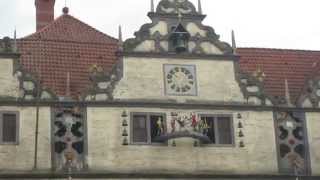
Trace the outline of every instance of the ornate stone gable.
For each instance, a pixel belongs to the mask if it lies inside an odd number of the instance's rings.
[[[185,54],[219,55],[225,55],[232,54],[232,48],[226,43],[219,40],[219,35],[217,35],[212,27],[203,25],[202,22],[206,16],[201,14],[201,10],[197,13],[195,6],[187,0],[162,0],[159,4],[156,12],[150,12],[148,15],[152,21],[152,23],[144,24],[135,34],[135,38],[126,40],[124,44],[124,52],[141,52],[164,53],[168,52],[175,53],[175,52],[171,45],[171,36],[176,27],[180,25],[184,27],[190,36],[187,41]]]

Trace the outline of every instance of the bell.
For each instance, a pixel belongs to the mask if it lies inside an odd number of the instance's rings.
[[[185,38],[183,33],[176,33],[176,36],[173,42],[173,46],[176,52],[181,53],[181,52],[185,52],[187,49],[187,39]]]
[[[190,36],[190,35],[180,23],[172,32],[170,38],[172,45],[172,50],[173,50],[178,53],[181,53],[187,51],[188,47],[188,43]]]

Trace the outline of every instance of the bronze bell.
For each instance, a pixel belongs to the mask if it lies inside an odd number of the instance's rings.
[[[189,34],[180,23],[173,31],[170,38],[172,43],[172,48],[175,52],[180,53],[187,51],[188,47],[188,43],[190,35]]]

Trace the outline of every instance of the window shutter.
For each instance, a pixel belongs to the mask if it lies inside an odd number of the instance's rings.
[[[230,117],[218,117],[217,120],[219,135],[219,144],[232,144],[232,134],[231,121]]]
[[[3,131],[2,138],[2,142],[7,143],[15,143],[17,140],[17,119],[16,114],[3,114],[2,125]]]
[[[134,143],[147,143],[148,138],[147,131],[147,116],[145,115],[134,115],[133,118],[133,122],[132,120],[133,126],[133,130],[132,134],[133,138],[132,138]]]

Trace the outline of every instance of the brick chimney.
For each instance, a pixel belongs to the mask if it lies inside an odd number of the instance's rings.
[[[40,30],[47,25],[53,21],[54,21],[54,10],[55,0],[35,0],[36,12],[36,30],[38,31]]]

